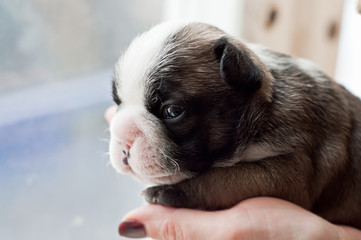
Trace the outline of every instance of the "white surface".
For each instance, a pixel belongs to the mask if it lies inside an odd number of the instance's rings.
[[[235,36],[241,36],[241,30],[240,26],[242,26],[241,22],[242,20],[241,16],[244,0],[221,0],[223,1],[215,0],[166,0],[164,5],[163,18],[165,21],[174,20],[180,20],[178,19],[186,20],[199,21],[215,25],[216,26]]]
[[[339,82],[345,86],[349,90],[361,98],[361,14],[358,14],[356,8],[357,4],[357,0],[346,0],[344,9],[342,26],[340,40],[339,53],[335,78]]]

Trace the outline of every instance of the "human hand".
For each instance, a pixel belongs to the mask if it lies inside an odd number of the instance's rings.
[[[242,202],[230,209],[219,211],[210,212],[197,210],[173,208],[156,205],[147,205],[137,209],[129,213],[119,227],[119,233],[124,236],[131,237],[150,237],[156,239],[189,239],[193,240],[202,239],[253,239],[270,240],[276,239],[280,240],[287,239],[311,239],[315,240],[319,239],[336,240],[341,239],[346,240],[361,239],[361,231],[348,227],[335,225],[330,223],[316,215],[298,206],[280,199],[268,198],[254,198]],[[116,106],[111,106],[105,113],[105,119],[110,122],[116,111]]]
[[[147,205],[132,211],[125,217],[119,228],[120,235],[135,238],[150,237],[156,239],[189,239],[193,240],[214,239],[237,239],[270,240],[309,239],[316,240],[320,239],[335,240],[343,239],[344,240],[361,239],[361,232],[355,229],[343,226],[334,225],[314,214],[298,206],[280,199],[268,198],[254,198],[242,202],[230,209],[212,212],[188,209],[181,209],[166,207],[158,205]]]

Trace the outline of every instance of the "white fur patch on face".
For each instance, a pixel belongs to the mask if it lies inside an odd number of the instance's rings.
[[[182,25],[181,23],[165,23],[157,26],[135,39],[125,53],[115,65],[115,71],[114,75],[117,87],[116,91],[121,101],[119,108],[110,124],[110,130],[111,136],[109,148],[112,166],[120,173],[128,173],[132,174],[141,181],[156,184],[169,184],[177,182],[187,178],[186,174],[181,173],[178,164],[170,158],[168,152],[172,147],[167,138],[161,130],[161,124],[159,119],[149,113],[146,108],[146,97],[147,87],[151,85],[150,79],[147,79],[147,74],[156,63],[160,52],[166,39]]]
[[[151,67],[155,66],[158,59],[157,58],[162,49],[163,45],[168,37],[174,33],[187,23],[184,22],[167,22],[158,25],[133,40],[129,47],[115,65],[115,79],[118,86],[117,90],[123,104],[135,104],[139,106],[144,106],[145,86],[152,80],[147,78],[147,74]]]

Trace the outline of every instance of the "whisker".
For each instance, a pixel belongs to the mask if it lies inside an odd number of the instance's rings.
[[[110,143],[110,139],[108,138],[99,138],[98,140],[102,142],[109,143]]]
[[[161,153],[165,159],[169,160],[169,161],[174,167],[173,169],[167,168],[165,169],[168,173],[172,175],[180,170],[179,164],[170,156],[163,151]]]
[[[101,153],[100,154],[104,155],[102,156],[108,158],[110,156],[110,152],[104,152],[106,153],[103,152]]]

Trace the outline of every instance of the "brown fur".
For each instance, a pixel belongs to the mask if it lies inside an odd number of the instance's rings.
[[[262,196],[276,197],[293,202],[317,214],[334,223],[361,228],[361,101],[335,82],[316,69],[305,70],[298,60],[285,55],[247,45],[215,28],[205,24],[191,24],[169,37],[155,64],[148,73],[148,78],[152,79],[148,94],[148,99],[155,99],[163,88],[173,98],[185,100],[189,116],[177,124],[161,126],[175,142],[182,142],[186,136],[198,131],[209,137],[189,140],[192,146],[180,146],[179,149],[192,149],[193,155],[175,156],[182,171],[190,173],[193,177],[171,185],[164,185],[148,188],[145,192],[147,201],[158,204],[212,210],[228,208],[247,198]],[[261,81],[260,87],[255,83],[244,83],[253,77]],[[233,74],[240,74],[239,83],[232,80]],[[240,63],[239,69],[230,69],[235,62]],[[239,54],[239,59],[232,62],[232,54]],[[204,148],[202,154],[196,155],[198,148]],[[226,57],[231,58],[231,63],[225,61]],[[226,56],[227,46],[230,53]],[[203,156],[198,158],[188,156]]]

